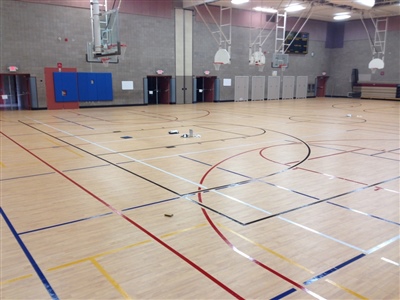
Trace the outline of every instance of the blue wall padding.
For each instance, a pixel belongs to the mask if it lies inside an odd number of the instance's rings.
[[[56,102],[65,102],[88,101],[109,101],[113,100],[112,74],[110,73],[69,72],[53,73],[54,79],[54,86]]]
[[[73,72],[54,72],[53,75],[54,84],[55,100],[57,102],[75,102],[79,101],[77,83],[77,73]]]

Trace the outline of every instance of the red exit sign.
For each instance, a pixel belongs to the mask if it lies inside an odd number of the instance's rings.
[[[10,72],[16,72],[18,69],[18,67],[16,66],[9,66],[8,69]]]

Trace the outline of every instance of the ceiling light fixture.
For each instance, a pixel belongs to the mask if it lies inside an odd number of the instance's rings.
[[[231,0],[231,3],[234,4],[243,4],[249,2],[249,0]]]
[[[306,9],[305,8],[305,7],[299,4],[294,4],[292,5],[291,5],[285,8],[285,11],[288,12],[296,12],[302,10]]]
[[[276,9],[269,7],[261,7],[257,6],[259,7],[254,7],[253,10],[254,10],[267,13],[276,13],[277,11]]]
[[[343,20],[348,19],[352,16],[348,13],[339,13],[341,14],[337,14],[332,18],[335,20]]]
[[[366,6],[370,8],[372,8],[375,4],[375,0],[355,0],[354,2],[364,6]]]

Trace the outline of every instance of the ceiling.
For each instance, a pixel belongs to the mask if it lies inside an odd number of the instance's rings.
[[[287,5],[295,3],[300,3],[307,8],[302,11],[288,13],[288,17],[299,17],[306,18],[309,13],[310,15],[310,19],[333,22],[333,14],[351,11],[351,18],[346,20],[351,20],[360,19],[364,12],[364,18],[375,18],[379,17],[396,16],[400,15],[400,1],[386,0],[375,0],[375,6],[371,9],[360,10],[357,5],[353,5],[351,0],[279,0],[251,0],[247,3],[239,5],[232,4],[230,0],[184,0],[184,7],[188,8],[206,3],[209,5],[213,5],[248,10],[252,11],[254,7],[258,6],[267,7],[283,10]]]

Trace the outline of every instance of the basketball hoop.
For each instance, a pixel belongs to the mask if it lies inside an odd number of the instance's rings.
[[[378,68],[371,68],[371,73],[374,74],[375,74],[375,73],[377,69]]]
[[[286,64],[283,64],[279,65],[279,67],[280,68],[282,72],[286,70],[287,66]]]
[[[125,53],[127,49],[127,45],[125,44],[121,44],[120,47],[121,55],[120,53],[120,57],[123,61],[125,57]]]
[[[108,67],[109,66],[110,58],[108,57],[103,57],[102,56],[101,61],[104,67]]]
[[[214,67],[216,71],[219,71],[220,67],[223,63],[221,62],[214,62]]]

